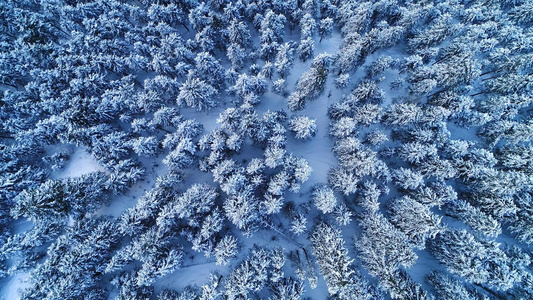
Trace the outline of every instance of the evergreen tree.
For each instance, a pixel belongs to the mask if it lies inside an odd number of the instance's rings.
[[[333,28],[333,19],[332,19],[328,17],[321,20],[318,27],[318,32],[320,36],[320,43],[324,37],[328,37],[332,34]]]
[[[94,299],[105,297],[105,292],[101,285],[103,266],[108,261],[113,250],[118,244],[119,237],[114,223],[101,218],[88,219],[83,218],[75,221],[71,227],[67,227],[66,232],[55,241],[50,247],[45,261],[37,266],[31,273],[28,287],[23,290],[21,299],[51,298],[71,299],[87,297]]]
[[[364,143],[369,144],[375,146],[379,145],[384,142],[388,141],[388,137],[383,131],[379,130],[375,130],[370,132],[365,136],[363,144]]]
[[[507,229],[514,235],[516,239],[527,244],[531,244],[533,241],[533,231],[531,225],[533,222],[533,206],[531,200],[531,195],[528,193],[522,193],[516,198],[518,199],[517,204],[518,210],[516,214],[512,217],[506,220],[508,224]]]
[[[443,273],[444,272],[433,271],[427,278],[435,290],[437,299],[458,299],[473,300],[484,299],[473,289],[469,288],[464,284],[458,280],[451,277]]]
[[[494,238],[498,236],[501,232],[501,228],[500,223],[491,216],[484,213],[479,209],[471,205],[467,202],[463,200],[458,199],[454,201],[447,203],[445,207],[447,214],[448,214],[459,219],[469,226],[474,230],[490,238]]]
[[[297,117],[292,117],[289,121],[289,126],[290,130],[294,133],[296,138],[305,140],[314,137],[316,134],[317,129],[316,124],[316,120],[310,118],[305,116],[299,116]]]
[[[313,200],[317,208],[324,213],[332,213],[337,204],[337,200],[334,194],[333,190],[326,185],[319,185],[314,188],[313,193]]]
[[[403,232],[414,246],[420,249],[424,249],[426,240],[428,239],[432,239],[441,231],[440,224],[441,218],[440,218],[431,212],[428,206],[422,204],[407,196],[393,199],[389,206],[390,222]]]
[[[408,239],[402,232],[397,229],[382,215],[377,212],[370,212],[364,214],[360,222],[362,228],[362,232],[355,242],[355,246],[363,265],[372,276],[377,276],[381,282],[386,282],[394,277],[394,274],[400,267],[409,268],[415,263],[417,256],[409,245]]]
[[[349,225],[354,214],[353,213],[346,205],[342,203],[336,207],[333,213],[335,220],[339,226],[344,226]]]
[[[481,240],[465,230],[458,230],[448,229],[437,235],[436,239],[432,240],[429,247],[430,251],[440,262],[446,266],[451,273],[464,277],[467,281],[479,284],[483,284],[495,289],[504,291],[509,289],[521,281],[523,275],[522,264],[513,262],[498,246],[497,242]]]
[[[353,172],[342,167],[335,167],[331,168],[328,174],[328,182],[333,189],[340,191],[345,195],[349,195],[354,193],[356,191],[358,182],[361,178]]]
[[[226,235],[217,245],[214,250],[216,259],[217,261],[217,265],[227,265],[231,259],[235,257],[238,251],[237,239],[230,235]]]
[[[314,40],[310,37],[309,37],[302,39],[297,49],[299,58],[303,61],[305,62],[306,61],[313,56],[315,48],[314,44]]]
[[[325,278],[329,294],[340,299],[371,299],[372,295],[368,291],[369,287],[363,279],[354,269],[352,264],[353,260],[349,258],[348,251],[344,245],[344,241],[340,231],[325,223],[319,223],[316,227],[311,238],[313,245],[313,253],[314,253],[321,272]]]
[[[178,105],[183,106],[194,108],[198,111],[208,110],[216,106],[216,101],[215,97],[217,94],[217,90],[212,86],[206,82],[200,79],[196,78],[191,79],[189,77],[182,85],[179,90],[179,93],[177,97],[177,101]]]
[[[156,156],[159,146],[159,142],[155,137],[151,136],[149,137],[140,137],[132,141],[131,145],[134,152],[138,154],[139,156],[154,157]]]
[[[402,167],[398,169],[392,171],[392,178],[394,179],[395,183],[399,185],[402,189],[409,189],[413,190],[416,189],[424,184],[424,181],[422,176],[419,172],[408,169]]]
[[[287,278],[284,278],[275,284],[271,287],[272,293],[270,300],[297,300],[301,298],[305,290],[304,287],[304,283],[298,280],[296,280],[291,277]]]
[[[229,195],[224,204],[224,208],[227,218],[240,229],[250,233],[253,231],[260,217],[259,210],[259,200],[253,195],[252,191],[246,189],[235,194]]]
[[[181,247],[173,247],[169,249],[163,249],[157,253],[157,257],[151,257],[143,263],[141,269],[137,272],[136,276],[136,284],[139,286],[147,286],[151,285],[154,281],[162,277],[175,271],[182,264],[184,255]]]
[[[422,110],[418,106],[411,104],[396,104],[391,106],[385,113],[383,118],[383,122],[388,125],[404,125],[416,122],[420,116]]]
[[[326,81],[328,73],[328,67],[332,58],[329,54],[321,54],[315,58],[309,70],[302,74],[297,83],[296,91],[291,94],[288,100],[289,109],[293,110],[300,110],[305,106],[305,102],[316,99],[323,91]]]
[[[285,78],[289,73],[293,65],[294,47],[293,43],[288,42],[279,46],[278,52],[277,52],[274,64],[277,71],[282,78]]]
[[[270,253],[263,249],[256,247],[251,252],[250,256],[244,259],[242,263],[235,268],[225,280],[225,294],[228,299],[246,299],[264,288],[268,278],[268,270],[271,265]]]

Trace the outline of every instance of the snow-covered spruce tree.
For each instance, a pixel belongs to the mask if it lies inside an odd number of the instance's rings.
[[[272,285],[271,290],[271,297],[268,299],[277,300],[296,300],[301,299],[305,290],[303,282],[293,278],[289,277],[290,278],[283,278],[278,282]]]
[[[354,215],[353,211],[347,207],[344,203],[339,204],[341,205],[336,206],[336,207],[333,213],[336,223],[340,226],[345,226],[349,224],[350,224],[351,220]]]
[[[196,55],[195,60],[195,65],[196,69],[194,69],[189,73],[188,78],[197,78],[205,82],[209,82],[216,90],[220,90],[224,84],[224,68],[221,66],[220,61],[207,52],[201,52]]]
[[[388,141],[389,139],[387,135],[383,131],[379,130],[374,130],[365,135],[363,143],[372,145],[373,146],[378,146],[383,143]]]
[[[180,120],[175,123],[173,119],[172,124],[176,129],[171,133],[166,133],[165,137],[161,143],[162,147],[166,149],[174,149],[184,144],[183,140],[187,140],[196,138],[201,134],[203,130],[203,126],[199,122],[195,120]],[[189,142],[185,142],[186,145]]]
[[[388,291],[392,299],[415,299],[430,300],[434,298],[424,290],[423,290],[421,285],[413,280],[406,271],[402,269],[397,269],[395,273],[390,276],[388,276],[387,281],[381,281],[380,283],[383,288]]]
[[[239,45],[243,46],[247,46],[251,43],[251,39],[250,32],[247,25],[243,22],[235,19],[231,19],[230,25],[227,30],[228,37],[231,43],[239,44]]]
[[[214,250],[214,254],[218,265],[227,265],[231,259],[235,257],[238,252],[239,247],[238,246],[236,238],[230,235],[226,235],[216,246]]]
[[[216,96],[218,93],[216,89],[211,85],[205,81],[204,81],[195,77],[193,78],[188,78],[182,85],[179,89],[179,93],[177,97],[177,101],[178,105],[183,106],[190,107],[196,109],[197,111],[208,110],[212,108],[217,105]]]
[[[284,249],[280,247],[277,247],[271,251],[272,257],[271,255],[272,265],[272,271],[271,275],[270,280],[273,283],[277,283],[281,280],[283,279],[284,274],[283,269],[287,260],[287,258],[285,254]]]
[[[515,215],[511,217],[506,220],[507,225],[507,229],[514,235],[516,239],[524,243],[529,244],[533,243],[533,230],[531,226],[533,223],[533,209],[532,198],[529,193],[521,193],[516,197],[517,201],[517,211]]]
[[[219,208],[215,207],[206,215],[199,222],[189,219],[189,226],[182,229],[182,233],[192,244],[192,248],[194,251],[203,252],[207,258],[213,254],[216,241],[219,237],[219,235],[223,228],[225,219],[223,214]]]
[[[351,136],[355,134],[357,128],[357,124],[355,120],[353,118],[349,117],[341,117],[333,122],[332,122],[330,130],[330,134],[332,137],[339,138],[345,138]]]
[[[340,299],[372,299],[370,288],[363,278],[355,270],[353,266],[353,259],[349,258],[340,230],[334,228],[326,223],[320,223],[316,226],[311,239],[313,246],[313,252],[317,260],[320,270],[326,281],[329,294]]]
[[[409,240],[416,248],[423,249],[425,248],[426,239],[432,239],[441,231],[440,224],[441,218],[431,212],[429,206],[422,204],[407,196],[403,196],[392,200],[389,205],[390,222],[403,232]]]
[[[205,284],[201,286],[201,293],[199,299],[200,300],[211,300],[215,299],[223,293],[217,289],[219,288],[221,282],[222,276],[215,272],[214,273],[210,273],[209,276],[208,280]]]
[[[288,94],[286,86],[286,82],[285,79],[281,78],[273,82],[272,91],[277,94],[284,96],[285,96]]]
[[[424,185],[424,180],[422,175],[418,172],[411,169],[408,169],[401,167],[400,168],[392,171],[392,177],[395,183],[404,189],[409,189],[413,190],[419,187]]]
[[[151,137],[139,137],[131,141],[131,145],[133,150],[136,154],[140,156],[151,157],[155,157],[158,151],[159,145],[159,141],[153,136],[149,136]]]
[[[320,41],[318,42],[321,42],[324,37],[328,37],[332,34],[334,22],[333,23],[333,19],[327,17],[319,21],[318,32],[320,36]]]
[[[44,262],[38,265],[31,273],[28,286],[22,291],[21,299],[46,298],[52,296],[64,299],[71,299],[89,297],[94,299],[105,297],[105,291],[102,287],[102,275],[103,267],[109,260],[112,252],[118,244],[119,236],[115,223],[103,218],[81,218],[73,222],[73,226],[67,227],[66,232],[53,243]]]
[[[105,164],[110,165],[114,164],[119,161],[125,159],[129,155],[131,148],[130,144],[128,143],[129,137],[127,133],[120,131],[115,131],[111,133],[102,137],[94,142],[92,149],[92,153],[95,158]]]
[[[361,218],[360,223],[362,230],[361,234],[355,239],[355,247],[361,260],[363,265],[372,276],[378,277],[381,286],[392,294],[393,283],[397,281],[396,277],[396,273],[401,267],[408,268],[414,265],[417,257],[404,233],[397,229],[382,215],[378,212],[366,212]]]
[[[12,261],[11,266],[2,270],[4,276],[10,275],[35,268],[39,259],[43,257],[44,253],[38,250],[40,247],[57,238],[62,232],[65,222],[49,219],[36,222],[34,227],[24,232],[2,237],[3,241],[2,247],[0,247],[0,259],[3,260],[11,259]]]
[[[250,95],[262,96],[267,90],[267,82],[264,77],[260,75],[258,76],[249,76],[245,73],[239,75],[237,80],[233,86],[229,88],[230,92],[235,94],[241,98],[246,99]],[[258,104],[256,103],[249,103],[252,104]]]
[[[349,74],[342,74],[338,76],[334,81],[335,86],[339,89],[343,89],[343,88],[347,87],[351,79]]]
[[[301,17],[300,22],[300,27],[302,38],[305,38],[312,37],[317,28],[316,22],[313,16],[309,13],[306,13]]]
[[[135,236],[131,243],[127,244],[116,252],[113,257],[106,266],[101,270],[109,273],[121,269],[128,264],[137,261],[141,263],[141,268],[136,271],[135,280],[135,284],[139,286],[150,285],[159,278],[174,271],[182,265],[184,253],[183,248],[179,245],[174,243],[171,233],[166,232],[156,226],[152,226],[149,230],[142,234]]]
[[[306,232],[307,230],[307,223],[308,223],[307,219],[304,214],[299,213],[293,217],[291,221],[291,226],[290,231],[297,235],[299,235]]]
[[[261,290],[265,288],[268,281],[268,275],[271,264],[270,251],[257,247],[252,249],[251,254],[247,257],[225,278],[224,285],[224,295],[230,299],[246,299]]]
[[[262,202],[262,207],[267,215],[279,212],[283,204],[283,196],[286,191],[293,193],[299,192],[302,183],[303,184],[308,180],[312,172],[312,169],[304,158],[295,157],[291,154],[283,158],[283,169],[279,172],[270,177],[267,183],[267,189]]]
[[[318,185],[314,187],[312,197],[315,205],[318,209],[324,213],[332,213],[335,208],[337,204],[337,200],[332,189],[326,185]]]
[[[212,210],[215,201],[219,195],[216,189],[207,184],[195,184],[188,189],[181,195],[175,198],[175,200],[167,204],[166,206],[161,212],[158,218],[157,223],[162,230],[167,230],[168,224],[176,221],[175,218],[186,219],[190,219],[188,222],[195,225],[200,223],[201,217],[208,213]]]
[[[139,162],[132,159],[126,159],[118,162],[114,167],[113,172],[109,177],[108,184],[110,187],[110,189],[114,195],[118,195],[122,194],[135,183],[143,179],[146,171],[143,166]]]
[[[380,204],[378,200],[380,196],[384,193],[388,193],[388,190],[384,191],[375,183],[371,181],[365,181],[360,184],[360,189],[356,198],[357,203],[363,207],[367,212],[372,212],[374,213],[379,211],[379,206]]]
[[[254,22],[257,21],[257,26],[255,27],[260,27],[261,33],[259,40],[261,44],[259,51],[261,57],[265,60],[271,60],[276,54],[276,50],[279,44],[283,42],[283,33],[286,21],[286,17],[282,14],[277,14],[273,11],[269,9],[262,17],[260,14],[255,16]]]
[[[288,188],[289,192],[294,193],[298,192],[302,184],[306,182],[310,177],[313,171],[307,160],[301,157],[297,157],[290,154],[284,158],[283,165],[283,170],[289,174],[289,184]]]
[[[444,272],[434,271],[426,278],[433,287],[436,293],[437,299],[456,299],[475,300],[483,298],[474,288],[470,288],[460,281],[445,274]]]
[[[171,188],[160,186],[156,181],[156,188],[149,190],[139,198],[137,203],[135,206],[128,209],[123,212],[118,219],[118,230],[122,235],[126,235],[132,237],[139,235],[148,230],[153,225],[153,221],[157,216],[159,210],[161,209],[162,205],[173,199],[175,195],[175,191]],[[170,178],[174,178],[176,176],[170,176]]]
[[[390,67],[391,68],[397,66],[398,61],[393,59],[391,56],[381,56],[374,60],[371,64],[371,65],[365,68],[366,73],[366,77],[370,79],[375,79],[382,76],[385,71]]]
[[[448,229],[436,235],[438,236],[429,243],[429,250],[451,273],[463,277],[469,282],[483,285],[498,290],[505,291],[520,283],[524,274],[524,261],[515,260],[506,255],[506,253],[499,248],[499,244],[493,241],[488,241],[481,238],[477,237],[465,230]]]
[[[182,247],[171,246],[167,248],[159,249],[156,256],[151,257],[145,261],[137,273],[136,284],[139,286],[147,285],[148,286],[160,278],[175,271],[183,262],[183,257],[184,255]]]
[[[288,99],[288,108],[293,111],[304,109],[306,101],[311,101],[315,99],[323,92],[329,71],[329,67],[332,59],[332,56],[328,54],[321,54],[315,58],[309,70],[302,74],[297,83],[296,91],[291,94]]]
[[[196,157],[197,150],[196,145],[191,138],[184,138],[178,137],[179,141],[173,150],[167,155],[163,161],[171,170],[180,170],[188,168],[193,166],[197,161],[197,155]],[[167,136],[166,145],[172,145],[176,141],[175,136]]]
[[[151,110],[156,110],[165,103],[171,103],[172,99],[178,95],[179,87],[179,81],[175,78],[169,76],[163,75],[158,75],[153,78],[148,78],[144,80],[144,88],[145,92],[154,96],[156,96],[152,98],[158,98],[158,104],[145,102],[143,101],[147,108]]]
[[[412,104],[403,103],[401,104],[394,104],[386,110],[382,120],[385,124],[390,126],[401,125],[405,125],[411,123],[417,122],[421,114],[421,110],[419,106]]]
[[[294,44],[290,42],[285,43],[280,45],[278,49],[274,63],[276,70],[281,78],[285,78],[289,73],[293,65],[294,57]]]
[[[124,272],[111,280],[111,284],[119,289],[117,294],[116,299],[121,300],[133,299],[138,298],[150,298],[154,292],[152,286],[138,286],[135,281],[135,270],[128,272]]]
[[[493,238],[497,237],[501,232],[501,226],[499,222],[490,215],[484,213],[479,209],[473,206],[467,202],[463,200],[458,199],[448,203],[444,207],[446,214],[456,218],[462,221],[473,229],[473,230],[486,236],[486,237]]]
[[[417,30],[413,36],[408,39],[408,45],[411,51],[421,48],[435,45],[442,41],[446,38],[452,35],[458,28],[452,21],[453,18],[452,15],[447,13],[442,15],[434,20],[427,28],[421,30]]]
[[[293,133],[297,139],[301,139],[304,140],[309,139],[315,136],[317,131],[316,120],[310,118],[306,116],[298,116],[294,117],[291,117],[289,121],[289,128]]]
[[[308,37],[301,40],[299,45],[297,49],[299,58],[303,61],[305,62],[306,61],[313,56],[315,48],[314,41],[312,37]]]
[[[15,199],[15,204],[11,211],[13,216],[17,218],[23,216],[35,221],[50,219],[58,220],[64,218],[70,214],[81,216],[88,212],[93,212],[108,201],[108,185],[107,181],[109,176],[101,172],[93,172],[77,178],[72,178],[65,181],[57,180],[49,180],[44,183],[37,189],[26,190],[19,194]]]
[[[436,206],[440,207],[445,204],[449,202],[457,200],[457,193],[452,186],[448,185],[443,181],[435,181],[430,183],[423,187],[421,187],[417,190],[411,193],[411,196],[419,202],[431,207]]]
[[[378,177],[385,175],[384,173],[388,173],[388,169],[382,169],[383,162],[377,159],[377,153],[373,151],[368,147],[364,145],[355,137],[349,137],[347,138],[338,140],[335,144],[333,150],[338,159],[340,166],[349,171],[354,173],[355,176],[360,178],[367,175],[372,175]]]
[[[355,193],[358,184],[361,179],[361,177],[356,174],[352,171],[346,169],[346,168],[339,166],[330,169],[328,175],[328,183],[333,189],[341,192],[345,195],[349,195]]]
[[[176,291],[169,289],[164,289],[158,294],[156,299],[158,300],[162,300],[191,299],[196,299],[197,295],[194,290],[188,287],[187,287],[185,288],[184,288],[181,294]]]
[[[246,51],[243,47],[238,44],[233,44],[233,43],[228,47],[227,54],[228,58],[232,64],[232,67],[236,70],[242,69],[246,60],[247,56],[246,55]]]
[[[437,147],[433,144],[423,144],[416,142],[406,143],[402,145],[397,152],[402,159],[409,163],[414,164],[419,164],[423,161],[427,160],[429,156],[430,157],[435,157],[437,154]]]
[[[249,188],[228,196],[224,203],[224,210],[228,219],[238,228],[242,230],[247,234],[251,234],[256,228],[260,218],[259,208],[260,206],[259,200]]]
[[[61,181],[48,180],[38,188],[40,189],[26,190],[19,194],[15,200],[15,206],[11,209],[12,213],[15,218],[23,216],[31,220],[35,220],[51,218],[61,218],[66,216],[71,210],[70,203],[65,202],[63,197],[64,185]]]

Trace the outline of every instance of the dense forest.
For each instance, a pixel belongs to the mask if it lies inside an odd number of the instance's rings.
[[[533,299],[533,1],[527,0],[112,0],[0,0],[0,299],[149,299],[158,300],[267,299],[272,300],[369,299]]]

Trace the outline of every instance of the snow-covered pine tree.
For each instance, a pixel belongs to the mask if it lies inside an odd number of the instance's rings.
[[[353,266],[353,259],[350,258],[340,231],[323,222],[316,225],[311,240],[313,244],[313,252],[317,260],[320,270],[326,281],[329,294],[340,299],[371,299],[372,295],[369,292],[369,287],[365,280],[356,271]]]
[[[306,116],[298,116],[290,118],[289,123],[289,128],[294,134],[297,139],[303,139],[301,140],[309,139],[315,136],[317,131],[316,120],[310,118]]]

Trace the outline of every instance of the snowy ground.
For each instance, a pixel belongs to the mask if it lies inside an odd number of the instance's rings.
[[[101,171],[106,171],[103,167],[99,165],[97,161],[83,147],[76,148],[63,168],[52,174],[52,179],[62,179],[67,178],[78,177],[92,172]]]
[[[25,280],[29,278],[29,273],[25,272],[23,273],[19,273],[13,276],[0,280],[0,293],[1,299],[9,300],[14,299],[18,299],[20,294],[19,292],[29,286],[29,285]]]

